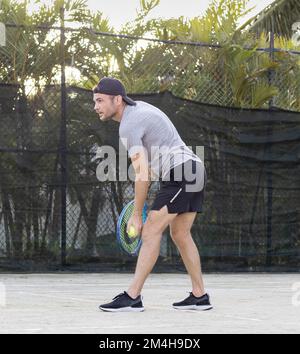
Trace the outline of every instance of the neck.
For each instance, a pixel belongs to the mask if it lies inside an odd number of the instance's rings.
[[[123,102],[120,108],[116,113],[114,117],[112,118],[113,120],[119,122],[120,124],[125,108],[126,108],[126,104]]]

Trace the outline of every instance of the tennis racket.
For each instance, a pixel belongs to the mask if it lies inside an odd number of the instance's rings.
[[[134,207],[134,200],[126,204],[121,213],[118,220],[116,233],[117,237],[117,241],[123,251],[132,256],[136,256],[138,253],[142,242],[140,234],[135,237],[130,237],[127,233],[127,224],[129,220],[133,213]],[[145,202],[143,209],[142,216],[143,225],[145,223],[147,216],[147,206]]]

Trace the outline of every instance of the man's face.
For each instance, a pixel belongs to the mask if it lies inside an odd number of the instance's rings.
[[[98,114],[101,121],[106,121],[110,120],[116,115],[118,108],[117,103],[116,96],[106,95],[107,94],[94,93],[93,98],[93,99],[95,103],[94,109]]]

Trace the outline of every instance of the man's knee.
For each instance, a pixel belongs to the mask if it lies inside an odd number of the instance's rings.
[[[179,247],[183,247],[190,241],[191,235],[190,231],[176,230],[171,230],[171,232],[170,232],[172,240],[174,241],[175,245]]]
[[[146,223],[143,228],[142,231],[142,241],[145,242],[156,242],[160,241],[162,233],[161,232],[159,228],[154,225]]]

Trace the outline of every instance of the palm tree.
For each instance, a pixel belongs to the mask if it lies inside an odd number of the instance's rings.
[[[272,32],[277,35],[289,39],[291,38],[294,32],[293,28],[293,24],[300,21],[300,2],[297,0],[275,0],[262,11],[258,14],[246,22],[240,29],[243,29],[248,27],[250,31],[259,34],[263,32],[267,33]]]
[[[8,228],[12,242],[12,252],[14,256],[21,257],[25,254],[30,256],[33,249],[38,253],[40,249],[45,247],[45,236],[47,228],[52,231],[54,244],[59,238],[58,221],[56,217],[59,200],[59,188],[54,188],[58,167],[56,154],[46,155],[42,153],[29,155],[26,150],[38,149],[53,150],[57,149],[59,137],[60,103],[60,96],[58,90],[46,88],[51,83],[55,83],[55,76],[59,70],[60,60],[60,47],[59,34],[47,29],[59,23],[60,6],[65,6],[68,21],[80,21],[86,25],[90,22],[91,14],[86,9],[85,1],[81,0],[72,1],[55,0],[51,7],[42,4],[38,13],[29,14],[27,10],[27,1],[20,3],[13,0],[2,0],[0,11],[0,21],[8,24],[6,46],[0,48],[0,77],[1,83],[6,83],[11,95],[14,89],[14,97],[9,100],[11,112],[1,116],[1,120],[8,128],[1,141],[8,148],[14,148],[19,151],[15,155],[3,154],[0,162],[2,169],[10,169],[11,173],[7,177],[6,181],[1,177],[2,202],[6,207]],[[86,53],[81,45],[83,32],[79,31],[67,37],[66,46],[66,61],[70,63],[73,52],[80,53],[82,64],[87,63]],[[98,15],[98,25],[100,29],[103,22]],[[19,185],[15,187],[17,176],[21,177]],[[40,133],[43,131],[51,132],[48,137]],[[42,205],[48,205],[44,216]],[[48,225],[50,214],[52,214],[52,225]],[[32,228],[34,236],[32,248],[31,239]],[[47,185],[46,191],[41,187]],[[39,25],[45,29],[38,29]],[[34,90],[28,92],[29,87]]]
[[[59,88],[52,85],[60,82],[58,78],[60,61],[60,40],[59,33],[47,29],[59,24],[61,5],[66,9],[66,21],[81,23],[79,30],[66,33],[65,54],[66,64],[81,71],[82,86],[89,87],[98,81],[99,76],[111,74],[111,58],[116,59],[119,69],[116,75],[126,81],[126,62],[130,61],[131,49],[135,44],[135,40],[123,40],[105,36],[96,35],[86,29],[92,24],[93,30],[101,32],[113,32],[112,28],[101,13],[92,14],[87,8],[85,0],[55,0],[50,7],[42,5],[37,13],[28,14],[27,1],[21,3],[13,0],[2,0],[0,11],[0,21],[7,24],[7,45],[0,48],[0,81],[15,89],[9,104],[15,107],[10,114],[1,116],[1,120],[8,128],[5,134],[3,129],[0,134],[2,146],[18,149],[15,162],[8,154],[0,156],[0,170],[10,169],[16,171],[7,176],[7,182],[1,177],[1,199],[6,211],[5,217],[12,242],[11,252],[14,256],[21,257],[25,254],[31,257],[32,251],[46,250],[47,243],[57,255],[59,239],[59,205],[60,201],[59,188],[54,187],[58,183],[58,163],[56,154],[30,154],[30,161],[25,161],[23,150],[42,149],[55,151],[59,143],[60,102]],[[94,190],[95,183],[89,183],[78,192],[76,185],[81,178],[80,173],[86,166],[82,156],[74,154],[69,159],[69,170],[73,171],[69,178],[70,187],[68,193],[70,204],[79,206],[87,230],[86,251],[90,253],[96,240],[97,212],[103,205],[102,189]],[[103,144],[102,137],[89,128],[94,123],[94,117],[89,110],[90,104],[86,102],[80,102],[75,92],[70,88],[68,115],[68,144],[70,148],[88,155],[90,147],[93,143]],[[144,23],[144,18],[153,7],[157,5],[158,0],[141,1],[142,8],[134,24],[123,29],[124,34],[143,35],[150,25]],[[25,188],[12,189],[16,176],[23,176],[19,184]],[[72,110],[74,95],[76,99],[77,110]],[[80,109],[85,120],[77,119]],[[111,191],[114,198],[117,194],[112,185]],[[33,230],[35,240],[31,246],[31,236]],[[52,134],[41,135],[42,130]],[[84,132],[91,133],[92,138],[86,136]],[[13,213],[13,206],[17,206],[17,211]],[[30,86],[35,89],[28,92]],[[89,103],[91,97],[86,97]],[[10,252],[10,245],[6,246]]]
[[[263,47],[270,46],[271,32],[274,36],[274,48],[284,48],[288,50],[300,48],[299,42],[300,2],[297,0],[276,0],[257,15],[250,19],[238,29],[241,31],[246,30],[250,33],[254,33],[258,40],[258,45]],[[278,88],[278,93],[273,100],[276,107],[298,111],[300,110],[300,68],[299,61],[300,53],[294,52],[281,52],[275,51],[272,56],[274,61],[279,64],[273,74],[272,84]]]

